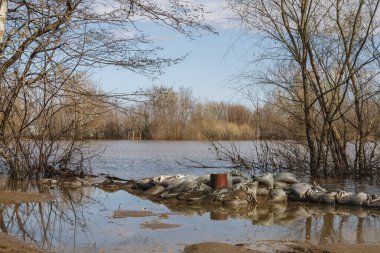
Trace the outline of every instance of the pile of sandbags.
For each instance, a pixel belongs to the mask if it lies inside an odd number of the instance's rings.
[[[255,177],[259,184],[257,191],[257,196],[268,196],[268,201],[286,201],[289,189],[292,184],[298,183],[296,176],[292,173],[285,172],[281,172],[274,175],[271,173],[263,174]]]
[[[168,198],[175,197],[180,200],[197,200],[206,199],[212,201],[220,201],[225,207],[237,207],[249,205],[257,203],[257,196],[266,196],[266,200],[270,202],[285,202],[289,199],[295,201],[302,201],[335,205],[345,205],[375,207],[380,207],[380,197],[372,196],[362,192],[356,193],[347,192],[339,190],[329,192],[325,189],[317,185],[299,182],[294,173],[282,172],[276,174],[268,173],[256,176],[250,177],[239,171],[231,171],[228,175],[228,187],[220,189],[213,189],[210,180],[210,174],[199,176],[185,175],[167,176],[162,176],[134,181],[133,188],[143,191],[144,195],[153,195],[158,196],[163,199]]]

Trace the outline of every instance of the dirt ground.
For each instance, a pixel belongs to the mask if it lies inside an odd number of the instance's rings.
[[[376,253],[380,252],[380,245],[360,244],[340,244],[318,245],[312,245],[307,243],[301,242],[293,242],[289,243],[285,243],[288,249],[284,250],[276,250],[274,246],[273,252],[280,253],[285,253],[289,252],[296,253],[306,252],[311,253]],[[242,246],[223,243],[213,242],[205,242],[203,243],[189,245],[185,247],[183,253],[210,253],[214,252],[223,253],[261,253],[263,252],[246,248]]]
[[[378,244],[374,245],[370,244],[338,244],[316,245],[312,245],[307,243],[297,242],[293,245],[295,246],[289,246],[294,250],[291,252],[301,252],[324,253],[379,253],[380,251],[380,245]]]
[[[0,233],[0,253],[47,253],[47,251],[44,251],[39,249],[35,246],[32,244],[26,243],[16,238],[10,236],[6,234]]]
[[[245,247],[240,246],[232,245],[224,243],[210,242],[206,242],[202,243],[185,246],[184,253],[260,253],[260,251],[253,250],[244,248]]]
[[[56,197],[50,194],[36,193],[30,193],[11,191],[0,191],[0,204],[15,204],[31,202],[45,202],[52,201],[56,199]]]
[[[154,230],[161,229],[168,229],[177,228],[182,226],[181,224],[165,223],[163,223],[159,221],[155,220],[156,221],[147,221],[141,224],[140,227],[142,228]]]
[[[152,211],[138,210],[117,210],[113,212],[112,218],[116,219],[120,218],[137,217],[144,217],[153,216],[157,216],[157,214],[150,212]]]

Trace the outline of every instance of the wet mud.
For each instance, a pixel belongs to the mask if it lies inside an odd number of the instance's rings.
[[[53,201],[57,198],[54,195],[50,194],[26,192],[6,191],[0,191],[0,204],[18,204],[22,203],[39,202],[46,202]]]
[[[340,244],[318,245],[313,245],[309,243],[303,242],[273,242],[278,246],[282,246],[282,249],[277,249],[273,248],[273,252],[280,253],[302,253],[306,252],[311,253],[376,253],[380,252],[380,245],[362,244]],[[233,245],[225,243],[211,242],[205,242],[196,244],[188,245],[184,248],[183,253],[209,253],[213,252],[224,253],[262,253],[264,252],[247,248],[243,245]]]
[[[156,230],[161,229],[169,229],[178,228],[182,226],[181,224],[165,223],[162,222],[158,220],[153,220],[155,221],[148,221],[141,223],[140,227],[146,229]]]
[[[53,253],[50,251],[46,251],[39,249],[34,245],[31,243],[27,243],[21,240],[14,237],[10,236],[9,235],[0,233],[0,253]]]
[[[202,243],[185,246],[183,253],[210,253],[214,252],[223,253],[260,253],[260,251],[255,250],[247,249],[242,246],[231,245],[226,243],[210,242],[206,242]]]
[[[117,219],[121,218],[134,217],[143,217],[156,216],[159,215],[154,213],[150,211],[141,210],[143,211],[133,210],[117,210],[113,212],[112,218]]]

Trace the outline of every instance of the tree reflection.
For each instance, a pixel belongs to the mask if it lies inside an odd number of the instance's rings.
[[[359,217],[358,219],[357,226],[357,235],[356,237],[357,243],[364,243],[364,237],[363,233],[364,225],[363,227],[364,219],[363,217]]]
[[[180,203],[174,201],[165,205],[175,214],[190,216],[200,216],[209,217],[216,222],[231,219],[241,219],[251,221],[253,230],[258,229],[270,234],[274,240],[288,239],[293,240],[304,240],[319,244],[355,242],[360,243],[371,243],[378,242],[378,236],[380,232],[380,210],[339,206],[329,206],[290,202],[273,204],[267,203],[260,203],[256,205],[238,208],[227,208],[222,205],[202,205],[196,202]],[[89,222],[89,218],[95,216],[90,213],[94,211],[93,207],[106,207],[93,199],[95,188],[81,188],[77,189],[33,187],[18,184],[14,185],[9,189],[17,189],[12,187],[26,187],[42,193],[50,193],[59,197],[53,202],[34,203],[0,204],[0,231],[11,234],[32,242],[42,248],[68,252],[67,246],[75,247],[78,240],[91,237],[100,231],[89,230],[100,220]],[[115,229],[112,221],[105,220],[110,226],[103,231]],[[286,230],[290,233],[279,233],[279,225],[282,230]],[[117,227],[126,232],[124,227]],[[108,194],[111,198],[114,193]],[[65,245],[68,241],[71,245]],[[95,196],[99,196],[97,191]],[[108,216],[100,216],[104,218]]]
[[[323,215],[323,223],[321,231],[320,236],[319,244],[333,243],[336,242],[335,237],[336,234],[334,228],[334,221],[335,215],[331,213],[325,213],[327,214]]]
[[[366,229],[370,227],[377,233],[380,233],[380,212],[375,209],[368,209],[356,207],[342,206],[333,206],[317,205],[302,203],[291,203],[278,203],[274,204],[260,203],[254,206],[230,209],[219,206],[205,206],[194,204],[180,204],[166,203],[167,207],[173,212],[180,213],[187,216],[196,215],[203,215],[206,210],[210,212],[210,219],[215,220],[238,219],[248,219],[252,221],[253,226],[260,226],[269,227],[273,225],[279,225],[285,227],[289,227],[289,231],[299,231],[299,237],[295,236],[296,240],[303,238],[307,241],[320,244],[341,243],[347,242],[366,243],[370,243],[377,242],[375,233],[366,233]]]
[[[40,187],[33,187],[43,194],[49,192],[59,197],[55,201],[39,203],[40,202],[11,204],[0,204],[0,232],[12,234],[23,239],[34,243],[38,246],[45,249],[57,249],[66,233],[72,233],[73,241],[73,246],[75,246],[75,240],[78,232],[86,234],[87,228],[86,219],[83,210],[85,205],[95,200],[91,198],[94,188],[66,189],[51,189]],[[19,185],[10,185],[10,189],[14,189],[21,186]]]

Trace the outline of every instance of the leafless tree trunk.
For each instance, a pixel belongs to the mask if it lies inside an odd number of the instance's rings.
[[[360,1],[342,0],[333,2],[306,0],[299,1],[291,0],[268,0],[246,1],[230,1],[231,7],[239,16],[248,33],[267,39],[270,45],[262,58],[266,60],[277,61],[280,66],[269,69],[266,73],[250,73],[249,78],[260,84],[274,84],[275,92],[280,89],[285,93],[289,100],[301,104],[303,109],[303,115],[301,119],[304,128],[309,154],[309,161],[310,173],[314,175],[331,173],[340,175],[356,173],[371,176],[370,164],[377,163],[368,159],[368,149],[372,150],[369,144],[369,137],[374,135],[370,131],[372,119],[368,118],[368,108],[370,104],[374,106],[373,100],[378,94],[377,85],[379,81],[377,77],[379,70],[377,63],[379,56],[378,52],[379,46],[375,39],[379,31],[378,14],[379,0]],[[353,164],[347,152],[347,148],[352,142],[356,147]],[[291,72],[278,74],[283,65],[288,65],[295,70]],[[333,168],[327,169],[326,165],[330,159],[333,163]],[[354,132],[355,135],[347,136],[347,131]]]
[[[6,25],[6,20],[8,8],[8,0],[1,0],[0,3],[0,45],[4,44],[3,43],[3,41]],[[0,56],[2,57],[1,53]]]
[[[146,75],[153,75],[161,72],[164,67],[179,62],[182,58],[172,58],[158,57],[156,51],[160,50],[139,27],[141,20],[172,28],[180,33],[190,37],[200,31],[214,32],[212,28],[202,22],[203,7],[187,1],[171,1],[166,4],[159,4],[149,0],[127,1],[67,0],[63,1],[43,1],[1,0],[0,13],[0,160],[3,164],[2,168],[19,177],[32,176],[47,170],[52,166],[57,166],[58,161],[64,167],[77,168],[75,163],[79,164],[82,157],[81,145],[75,145],[83,136],[83,130],[87,124],[85,115],[92,114],[82,104],[90,104],[100,100],[111,105],[111,100],[107,100],[107,94],[95,94],[81,85],[81,80],[73,80],[85,69],[113,65]],[[62,144],[65,138],[71,139],[70,143]]]

